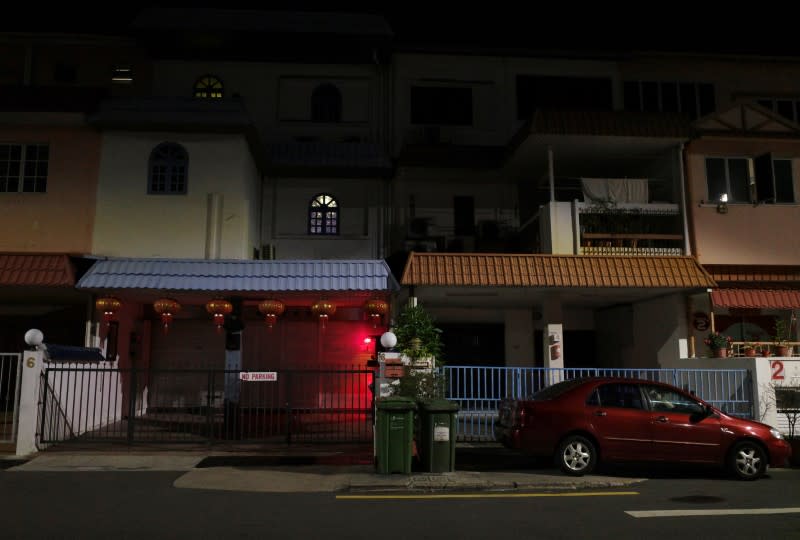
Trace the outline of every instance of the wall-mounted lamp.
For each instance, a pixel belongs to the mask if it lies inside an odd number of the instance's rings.
[[[719,198],[719,201],[716,208],[717,212],[721,214],[725,214],[728,213],[728,204],[727,206],[728,197],[727,193],[722,193]]]

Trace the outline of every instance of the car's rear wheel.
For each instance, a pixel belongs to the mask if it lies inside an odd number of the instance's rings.
[[[757,443],[750,441],[742,441],[735,445],[729,457],[729,467],[732,473],[737,477],[743,480],[754,480],[762,476],[766,472],[767,462],[767,455],[763,448]]]
[[[558,465],[563,472],[569,475],[576,476],[580,476],[591,473],[595,468],[597,461],[597,451],[594,443],[585,437],[578,435],[571,435],[564,438],[559,446],[557,455]]]

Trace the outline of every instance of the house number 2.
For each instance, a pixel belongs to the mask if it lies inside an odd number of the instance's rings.
[[[782,361],[777,360],[771,362],[772,375],[771,378],[773,380],[782,380],[785,378],[784,373],[784,365]]]

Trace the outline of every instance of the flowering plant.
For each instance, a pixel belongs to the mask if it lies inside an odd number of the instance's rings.
[[[713,350],[724,349],[730,348],[732,340],[731,336],[726,336],[718,332],[711,332],[708,336],[703,342]]]

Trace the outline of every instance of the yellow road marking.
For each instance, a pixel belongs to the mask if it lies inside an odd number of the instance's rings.
[[[523,498],[546,497],[587,497],[610,496],[626,496],[639,495],[639,493],[634,491],[628,491],[624,492],[580,492],[558,493],[486,493],[464,494],[430,494],[408,495],[338,495],[334,498],[344,500],[387,500],[410,499],[471,499],[494,498]]]

